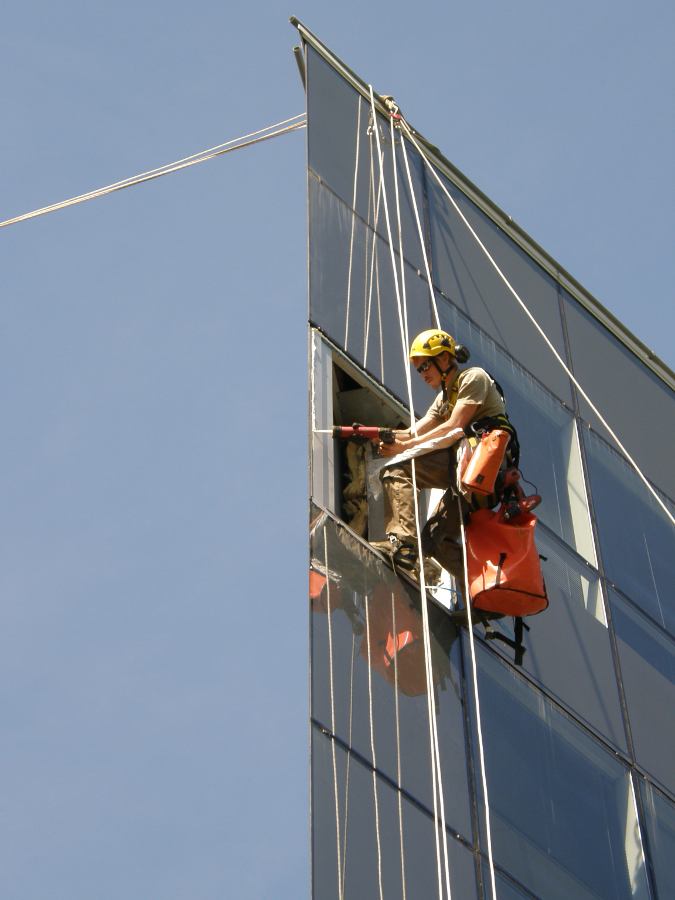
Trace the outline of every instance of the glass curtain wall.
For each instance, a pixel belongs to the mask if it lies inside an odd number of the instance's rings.
[[[653,898],[671,896],[675,739],[672,727],[675,546],[673,527],[514,300],[450,200],[447,191],[582,384],[672,510],[672,440],[650,441],[645,415],[675,423],[674,392],[564,288],[555,268],[542,268],[496,208],[470,200],[470,186],[448,168],[437,181],[413,145],[380,112],[373,118],[367,92],[334,69],[320,45],[307,44],[310,327],[312,331],[312,410],[330,409],[332,347],[398,401],[421,416],[433,399],[419,377],[408,381],[406,350],[410,337],[438,322],[471,350],[471,365],[483,366],[501,385],[522,446],[521,469],[542,496],[537,539],[550,601],[549,610],[530,620],[523,665],[516,667],[512,652],[477,628],[480,695],[499,897]],[[438,894],[428,694],[434,698],[453,896],[490,897],[486,837],[466,632],[432,605],[430,684],[422,661],[420,593],[397,577],[344,522],[340,521],[329,472],[334,459],[330,435],[312,433],[313,503],[310,512],[312,831],[314,898],[384,896],[432,897]],[[389,643],[402,627],[412,646],[404,668],[393,667]],[[510,619],[494,626],[512,637]]]

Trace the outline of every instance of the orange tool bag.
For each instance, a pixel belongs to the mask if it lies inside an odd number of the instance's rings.
[[[534,539],[537,517],[525,508],[509,518],[506,504],[496,510],[481,509],[473,512],[466,529],[467,556],[469,587],[473,608],[518,617],[539,613],[549,605],[538,553]]]
[[[511,436],[506,430],[497,428],[482,435],[478,444],[474,450],[470,460],[462,477],[463,486],[478,494],[490,495],[494,492],[496,479],[504,459]]]

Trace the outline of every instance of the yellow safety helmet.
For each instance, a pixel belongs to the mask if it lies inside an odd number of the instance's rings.
[[[456,343],[455,339],[447,332],[434,329],[430,329],[422,332],[415,337],[410,348],[409,359],[426,356],[431,357],[447,352],[460,363],[466,361],[469,357],[469,351],[461,345]]]
[[[411,344],[409,358],[428,356],[436,356],[443,352],[448,351],[454,358],[456,345],[454,338],[446,332],[433,329],[430,329],[418,334]]]

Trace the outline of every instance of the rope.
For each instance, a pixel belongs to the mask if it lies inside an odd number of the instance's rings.
[[[374,274],[376,247],[376,228],[379,211],[379,188],[378,186],[377,204],[375,198],[374,169],[372,138],[372,132],[368,130],[370,167],[369,178],[369,196],[367,224],[370,224],[371,210],[375,219],[371,237],[369,228],[366,232],[365,260],[366,280],[366,293],[364,297],[365,310],[364,315],[364,348],[363,355],[365,368],[367,364],[371,310],[372,306],[373,272]],[[369,266],[368,259],[368,241],[372,239],[372,250]]]
[[[354,668],[356,637],[352,630],[352,640],[350,674],[349,712],[348,717],[348,747],[346,763],[345,793],[344,810],[344,825],[342,855],[342,882],[343,886],[345,882],[345,875],[347,854],[348,832],[349,804],[349,790],[350,780],[351,758],[353,715],[353,694]]]
[[[406,172],[410,193],[412,200],[416,223],[420,240],[430,297],[431,305],[433,311],[436,327],[440,330],[441,327],[439,315],[434,292],[432,279],[426,246],[424,239],[414,188],[410,171],[408,159],[405,138],[401,141]]]
[[[372,246],[369,281],[368,280],[368,255],[367,251],[368,231],[366,235],[366,277],[368,286],[367,299],[367,309],[365,319],[364,350],[364,368],[367,364],[372,300],[373,283],[375,284],[377,301],[378,319],[380,327],[380,346],[381,380],[384,381],[384,359],[382,339],[382,328],[381,305],[379,277],[379,260],[377,250],[377,227],[379,219],[382,191],[382,176],[378,184],[377,197],[375,193],[373,149],[372,142],[372,128],[368,131],[370,155],[370,186],[368,216],[368,224],[370,224],[370,210],[374,207],[374,220],[372,228]],[[379,157],[379,167],[381,173],[382,158]]]
[[[632,466],[639,477],[667,516],[671,523],[675,526],[675,518],[649,482],[634,459],[578,381],[542,328],[519,295],[510,283],[463,213],[455,200],[447,189],[439,175],[415,139],[411,128],[405,120],[401,119],[403,128],[459,216],[466,226],[509,291],[545,342],[560,365]]]
[[[465,592],[464,601],[467,612],[467,627],[469,639],[472,668],[474,696],[481,776],[483,790],[488,858],[490,872],[492,896],[493,900],[497,900],[497,893],[492,842],[490,808],[486,773],[478,683],[475,643],[473,629],[473,621],[469,588],[466,537],[460,496],[457,500],[461,532],[461,539],[463,551],[464,575],[464,588]]]
[[[491,837],[489,799],[485,768],[478,688],[474,640],[467,579],[466,592],[466,604],[468,611],[468,623],[472,661],[473,685],[477,714],[479,742],[479,752],[483,785],[485,807],[489,865],[491,873],[493,896],[496,900],[496,891]],[[404,137],[402,143],[408,181],[415,211],[416,224],[424,258],[426,272],[432,301],[437,323],[439,323],[437,307],[435,301],[421,223],[414,194],[414,189],[410,175]],[[461,510],[461,501],[458,499],[466,581],[466,548],[464,526]],[[419,536],[420,523],[418,516],[417,501],[416,503],[416,522]],[[422,560],[421,541],[419,551]]]
[[[472,616],[470,606],[466,557],[466,547],[464,526],[461,507],[461,501],[458,497],[458,504],[464,561],[466,587],[465,602],[468,612],[468,627],[472,661],[473,685],[477,716],[477,726],[479,742],[479,751],[485,806],[488,853],[488,858],[491,875],[493,896],[496,900],[496,890],[491,835],[489,801],[485,768],[479,698]],[[417,207],[405,146],[405,140],[402,136],[403,152],[415,214],[417,228],[424,259],[429,288],[438,327],[440,327],[437,308],[434,297],[430,271],[419,214]],[[420,524],[415,490],[415,501],[416,523],[419,535]],[[421,540],[420,542],[419,553],[422,561]]]
[[[330,578],[326,577],[326,584],[329,649],[329,680],[331,707],[331,743],[336,825],[338,892],[339,900],[343,900],[342,857],[340,841],[340,823],[335,736],[336,732],[334,683],[332,625],[330,589]],[[328,558],[327,535],[325,524],[323,528],[324,544],[324,558],[326,573],[329,573]]]
[[[398,654],[395,603],[395,596],[393,591],[391,597],[392,619],[392,631],[394,636],[395,646],[393,663],[394,667],[394,686],[396,741],[397,783],[400,788],[397,792],[399,827],[400,861],[401,865],[402,900],[406,900],[405,860],[402,803],[401,787],[402,781],[400,738],[399,704],[398,687]]]
[[[418,538],[418,558],[420,562],[420,583],[422,592],[424,611],[427,615],[426,634],[428,639],[425,658],[428,674],[429,696],[431,700],[429,707],[432,717],[433,746],[440,810],[440,818],[443,837],[443,846],[444,864],[447,893],[450,898],[449,860],[445,824],[444,793],[435,703],[435,696],[433,690],[433,671],[431,653],[430,632],[426,602],[426,587],[423,566],[423,554],[421,542],[421,528],[416,477],[416,464],[413,459],[411,466],[416,526]],[[408,361],[409,334],[407,328],[407,307],[403,259],[402,230],[400,226],[400,209],[395,148],[396,144],[392,126],[392,154],[399,229],[399,251],[403,292],[404,354],[404,364],[406,372],[411,416],[411,429],[414,434],[416,426],[414,419],[411,376]],[[390,121],[393,127],[393,117]]]
[[[353,257],[354,234],[355,230],[357,193],[359,162],[360,134],[361,108],[361,97],[359,94],[356,133],[355,166],[353,186],[352,213],[348,273],[348,280],[346,306],[345,335],[344,345],[347,352],[348,346],[349,320],[350,311],[351,289]]]
[[[377,789],[377,778],[376,771],[377,767],[375,745],[373,710],[372,699],[372,676],[370,635],[368,594],[366,592],[365,599],[366,629],[366,636],[368,664],[368,673],[369,718],[371,753],[373,766],[372,773],[377,850],[378,866],[378,879],[380,900],[384,900],[382,876],[382,857],[380,836],[379,809]]]
[[[306,114],[301,114],[267,127],[176,161],[122,180],[98,189],[35,210],[0,222],[0,228],[9,226],[103,196],[148,181],[156,179],[236,150],[242,149],[306,127]]]
[[[431,764],[432,773],[437,869],[439,896],[442,900],[443,892],[438,829],[442,828],[445,881],[448,897],[451,896],[444,810],[440,821],[438,811],[438,801],[439,797],[442,810],[444,805],[441,768],[435,717],[435,698],[433,692],[433,675],[431,665],[431,657],[426,588],[421,547],[421,535],[419,525],[419,513],[414,459],[411,464],[415,513],[418,539],[418,551],[420,562],[420,584],[425,654],[425,669],[427,684],[427,699],[429,718]],[[408,391],[411,428],[414,434],[415,425],[410,372],[407,363],[407,348],[405,341],[398,276],[394,253],[386,187],[381,163],[380,162],[385,216],[394,281],[405,364],[406,382]],[[380,153],[380,141],[372,86],[369,85],[371,106],[379,157]]]
[[[392,148],[392,165],[398,230],[399,248],[400,280],[402,292],[402,303],[404,334],[404,364],[407,371],[409,368],[407,362],[407,349],[410,345],[408,324],[407,317],[407,299],[403,251],[402,226],[401,217],[397,165],[395,147],[394,119],[390,117],[390,136]]]

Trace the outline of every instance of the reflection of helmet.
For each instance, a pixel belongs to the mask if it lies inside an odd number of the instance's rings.
[[[468,350],[461,345],[457,344],[452,336],[446,332],[433,329],[422,332],[414,339],[410,347],[409,358],[420,357],[434,357],[444,352],[448,353],[459,362],[465,362],[469,357]]]

